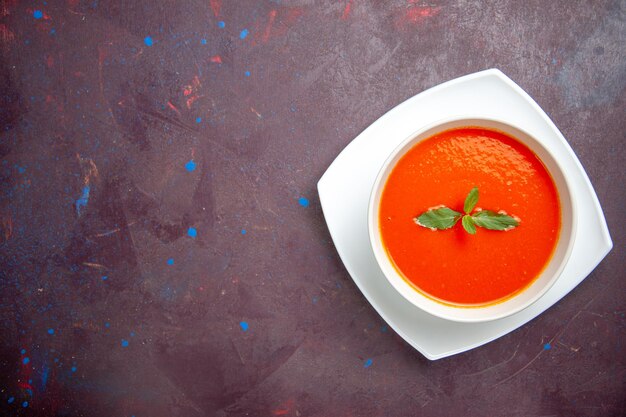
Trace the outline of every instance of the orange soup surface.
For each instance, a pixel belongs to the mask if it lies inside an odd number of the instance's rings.
[[[557,242],[561,224],[559,200],[555,184],[544,165],[534,153],[524,145],[506,134],[481,128],[451,129],[419,142],[402,157],[393,169],[383,189],[379,214],[381,238],[390,259],[400,273],[414,288],[433,299],[452,305],[485,305],[505,300],[526,288],[535,280],[550,260]],[[475,185],[479,190],[480,196],[476,208],[495,211],[502,210],[520,219],[520,226],[508,231],[495,231],[479,228],[473,236],[463,229],[460,221],[451,229],[433,231],[416,224],[413,219],[434,206],[444,205],[462,214],[465,197]]]

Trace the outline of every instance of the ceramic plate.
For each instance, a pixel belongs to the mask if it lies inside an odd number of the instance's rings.
[[[410,98],[385,114],[354,139],[338,156],[319,181],[318,190],[324,215],[337,250],[346,268],[365,297],[389,325],[404,339],[429,359],[435,360],[478,347],[512,331],[536,317],[568,293],[590,273],[612,248],[612,243],[604,217],[595,192],[582,166],[563,136],[546,114],[530,96],[499,70],[491,69],[449,81]],[[402,297],[390,284],[379,269],[369,243],[367,219],[368,202],[375,179],[386,158],[401,141],[420,128],[438,120],[457,116],[472,118],[495,118],[519,126],[540,140],[556,157],[573,184],[573,197],[577,205],[578,227],[572,254],[561,276],[554,285],[543,297],[526,309],[506,318],[487,323],[459,323],[437,318],[417,308]]]

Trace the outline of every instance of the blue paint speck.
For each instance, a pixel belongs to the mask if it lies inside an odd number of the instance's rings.
[[[81,208],[86,207],[88,203],[89,199],[90,191],[90,186],[86,185],[83,188],[81,197],[76,200],[76,208],[78,216],[82,215],[81,214]]]
[[[133,337],[135,336],[135,333],[134,332],[130,332],[130,336]]]
[[[52,28],[50,31],[51,36],[52,35],[56,34],[56,29]]]
[[[242,320],[239,324],[242,330],[242,331],[246,332],[248,330],[249,326],[249,324],[247,322],[243,321]]]
[[[53,335],[55,333],[54,329],[50,328],[49,328],[47,332],[49,333],[47,334]]]
[[[29,404],[28,401],[24,401],[22,404],[23,407],[26,408],[27,408]]]
[[[219,21],[218,23],[218,27],[221,28],[225,28],[225,22],[223,21]]]
[[[129,345],[129,344],[128,340],[122,339],[121,344],[122,347],[128,347]]]
[[[168,264],[166,265],[174,265],[174,259],[172,258],[168,258],[170,259],[167,259],[166,263]]]
[[[244,75],[247,77],[250,77],[251,74],[250,71],[245,71]]]
[[[26,353],[26,350],[25,349],[21,349],[20,353],[22,354],[22,355]]]
[[[188,236],[193,237],[191,238],[196,238],[197,236],[197,230],[195,228],[191,227],[190,227],[187,232]]]
[[[207,40],[203,38],[202,40],[201,38],[201,44],[205,45],[207,44]]]
[[[104,324],[106,328],[110,328],[110,323],[109,322],[105,322],[105,324]]]
[[[106,281],[108,278],[108,276],[103,276],[100,278],[104,281]]]
[[[551,348],[551,344],[549,343],[545,343],[543,347],[545,351],[546,350],[550,350]]]
[[[240,33],[239,37],[241,38],[239,39],[245,39],[247,36],[249,32],[248,29],[243,29]]]
[[[248,232],[244,229],[242,229],[241,232],[242,235],[246,235],[247,233]]]
[[[148,36],[144,38],[144,41],[145,45],[150,46],[154,45],[153,44],[153,39],[149,36]]]
[[[49,374],[49,368],[45,365],[44,365],[42,370],[41,377],[42,388],[45,389],[46,383],[47,385],[47,381]]]
[[[185,165],[186,170],[190,172],[194,171],[196,168],[196,164],[193,160],[189,160]]]
[[[30,361],[31,360],[27,357],[25,357],[22,362],[23,362],[24,365],[28,364]]]
[[[380,332],[386,333],[388,331],[388,327],[385,325],[383,325],[380,330],[382,331]]]
[[[304,197],[300,197],[298,201],[299,205],[303,207],[308,207],[309,205],[309,201],[308,199]]]
[[[315,296],[312,298],[312,302],[313,304],[317,304],[318,300],[318,298],[319,297]]]
[[[41,10],[35,10],[33,13],[33,17],[36,19],[41,19],[43,16],[43,14]]]
[[[369,367],[373,364],[373,360],[371,359],[367,359],[364,364],[364,368],[368,368]]]
[[[15,399],[14,397],[10,397],[8,400],[9,405],[10,404],[13,403]]]
[[[196,119],[196,123],[200,123],[202,122],[202,118],[201,117],[197,117]]]
[[[72,366],[71,368],[71,372],[73,373],[77,371],[77,367],[76,366]]]

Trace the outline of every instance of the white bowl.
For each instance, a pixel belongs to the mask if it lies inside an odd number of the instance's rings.
[[[374,183],[369,202],[368,213],[368,226],[370,243],[377,262],[384,275],[394,288],[406,299],[414,305],[428,313],[444,319],[461,322],[482,322],[500,319],[516,313],[529,306],[545,294],[560,276],[568,260],[573,248],[576,229],[576,208],[572,193],[572,187],[559,163],[549,150],[538,140],[523,130],[506,122],[494,119],[480,118],[456,117],[436,122],[421,129],[408,137],[392,152],[383,165]],[[438,133],[459,127],[481,127],[502,132],[516,139],[532,150],[542,161],[553,178],[559,195],[561,211],[561,227],[555,251],[548,264],[530,286],[518,294],[499,303],[468,307],[445,304],[436,301],[419,292],[404,279],[393,265],[383,245],[379,225],[379,214],[380,197],[389,175],[401,157],[417,143]]]
[[[335,158],[318,182],[320,202],[333,244],[346,270],[356,286],[373,308],[394,332],[428,359],[437,360],[477,348],[506,335],[546,312],[585,280],[610,251],[613,246],[609,230],[595,191],[583,166],[559,129],[540,106],[517,84],[497,69],[489,69],[451,80],[415,95],[387,112],[358,135]],[[406,138],[426,125],[459,115],[502,120],[520,127],[542,141],[543,145],[555,155],[567,174],[576,204],[577,225],[574,246],[569,260],[557,282],[539,299],[529,307],[503,319],[483,322],[467,323],[448,320],[432,315],[417,307],[400,295],[384,276],[375,258],[368,234],[368,216],[369,200],[375,180],[388,155]],[[574,305],[580,301],[570,299],[568,303]]]

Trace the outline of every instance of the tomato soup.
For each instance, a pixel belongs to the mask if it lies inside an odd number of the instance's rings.
[[[383,189],[378,216],[382,241],[388,256],[402,277],[424,295],[443,303],[460,306],[478,306],[500,302],[522,291],[534,281],[549,262],[557,244],[561,225],[561,214],[558,194],[553,179],[539,158],[526,146],[504,133],[482,128],[469,127],[449,130],[435,135],[418,143],[403,156],[392,170]],[[479,228],[474,236],[467,233],[460,222],[450,229],[434,231],[416,224],[413,219],[434,206],[443,205],[463,213],[464,200],[473,187],[478,187],[480,195],[476,209],[503,211],[521,220],[519,226],[509,231],[498,231]]]

